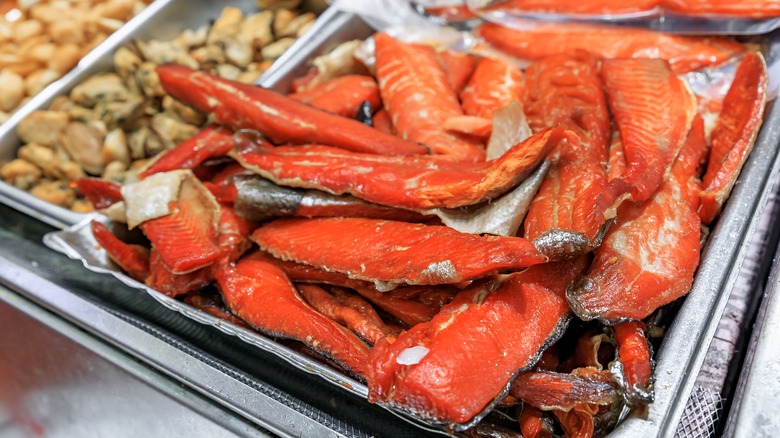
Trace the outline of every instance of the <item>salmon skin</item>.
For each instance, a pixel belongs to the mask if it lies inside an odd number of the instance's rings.
[[[649,199],[661,184],[675,158],[685,142],[697,109],[696,99],[686,84],[674,75],[665,61],[649,59],[631,59],[627,60],[606,60],[601,68],[610,107],[619,128],[626,165],[626,169],[620,177],[610,181],[610,191],[615,199],[628,193],[633,201],[640,202]]]
[[[331,358],[358,376],[363,377],[367,376],[367,367],[368,347],[354,334],[313,309],[302,299],[282,270],[262,258],[250,253],[234,264],[225,263],[214,266],[214,274],[226,304],[232,313],[259,330],[272,335],[300,340],[313,349],[322,353]]]
[[[697,213],[700,183],[696,175],[700,160],[706,148],[702,118],[697,117],[687,141],[672,169],[670,177],[650,200],[640,203],[625,203],[620,206],[615,223],[607,233],[600,247],[594,252],[595,257],[588,274],[569,289],[567,295],[571,307],[582,320],[597,319],[606,324],[611,325],[628,320],[644,319],[658,308],[689,292],[699,260],[701,222]]]
[[[384,106],[390,115],[396,132],[403,139],[426,145],[434,154],[445,155],[456,161],[478,162],[484,160],[485,152],[480,144],[452,134],[443,129],[444,122],[449,118],[463,115],[457,96],[448,84],[446,75],[437,60],[433,47],[401,43],[383,32],[374,35],[376,50],[376,71]]]
[[[501,271],[519,270],[547,260],[527,240],[515,237],[483,236],[460,233],[447,227],[357,218],[327,218],[323,219],[280,219],[260,227],[253,233],[252,238],[261,248],[277,257],[319,267],[326,270],[344,273],[353,278],[375,282],[379,290],[391,290],[402,284],[417,284],[424,285],[451,284],[482,277]]]
[[[466,115],[480,117],[492,120],[494,112],[504,107],[513,101],[524,102],[525,83],[522,71],[516,67],[502,60],[486,57],[480,59],[469,82],[460,94],[463,110]]]
[[[703,178],[703,188],[699,213],[704,224],[709,225],[720,212],[723,204],[730,194],[739,173],[753,147],[759,130],[762,124],[767,97],[768,75],[765,62],[761,53],[749,52],[740,63],[732,84],[723,101],[723,108],[711,136],[712,147],[707,170]]]
[[[599,244],[606,227],[606,212],[612,204],[611,199],[604,194],[607,184],[608,139],[610,131],[610,120],[596,58],[585,52],[579,52],[574,55],[561,55],[546,58],[535,63],[527,70],[528,96],[526,106],[530,127],[537,131],[550,126],[565,125],[574,133],[558,145],[552,154],[553,164],[532,203],[525,221],[525,237],[533,241],[537,248],[555,260],[589,252]]]
[[[571,23],[537,23],[531,28],[521,31],[486,22],[477,28],[476,33],[498,49],[522,59],[536,60],[552,55],[573,53],[578,50],[586,50],[603,59],[652,58],[667,60],[675,74],[682,74],[719,64],[745,51],[744,45],[725,39],[671,35],[650,30],[591,24]]]
[[[351,196],[339,196],[316,190],[302,190],[277,185],[256,175],[238,175],[233,177],[232,181],[237,191],[234,206],[239,215],[249,220],[260,221],[275,217],[289,216],[300,217],[359,217],[416,222],[422,221],[424,216],[415,212],[393,208],[367,202]]]
[[[157,72],[163,87],[171,96],[203,112],[212,113],[218,121],[235,129],[251,129],[259,131],[276,143],[320,143],[350,150],[376,154],[403,155],[427,154],[426,148],[371,128],[355,120],[322,111],[270,90],[227,80],[179,65],[166,64],[158,67]]]
[[[166,151],[155,161],[138,175],[141,179],[157,173],[180,169],[193,169],[208,159],[226,155],[231,149],[233,145],[233,131],[228,128],[212,125],[203,128],[199,133],[170,150]]]
[[[292,146],[266,147],[251,140],[240,142],[230,155],[243,166],[280,185],[323,190],[335,194],[349,194],[373,203],[394,207],[412,209],[444,207],[451,208],[475,204],[497,197],[527,178],[565,134],[564,129],[554,128],[539,133],[516,145],[501,157],[490,162],[465,163],[434,157],[383,157],[374,155],[354,153],[323,146]]]
[[[569,319],[564,294],[565,287],[584,271],[586,262],[583,258],[572,261],[545,264],[533,267],[525,271],[475,283],[462,291],[428,323],[418,325],[401,335],[393,343],[379,341],[370,354],[369,401],[398,408],[430,421],[454,425],[455,430],[466,428],[480,420],[494,404],[504,398],[509,384],[519,371],[532,367],[544,349],[558,339]]]
[[[618,382],[621,386],[624,399],[629,406],[643,405],[652,402],[654,397],[652,385],[653,381],[653,373],[652,350],[645,335],[646,325],[640,321],[630,321],[616,325],[613,329],[614,336],[618,347],[616,360],[609,366],[614,375],[619,376]]]
[[[373,77],[362,75],[346,75],[334,79],[303,92],[290,94],[288,97],[301,101],[319,109],[344,117],[353,118],[363,103],[368,102],[372,113],[381,107],[381,99],[378,87]]]

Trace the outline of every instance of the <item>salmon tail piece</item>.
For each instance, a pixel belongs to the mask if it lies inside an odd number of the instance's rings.
[[[249,254],[234,264],[228,263],[216,265],[213,270],[226,304],[231,312],[255,328],[271,335],[300,340],[310,347],[326,355],[363,379],[367,375],[368,347],[353,333],[315,310],[302,299],[282,270],[264,258]]]
[[[256,229],[251,238],[264,250],[279,258],[318,267],[325,270],[344,273],[352,278],[371,281],[381,290],[391,290],[400,285],[407,284],[432,285],[457,283],[486,276],[501,271],[517,270],[547,261],[527,240],[515,237],[483,236],[461,233],[447,227],[358,218],[327,218],[323,219],[279,219]]]
[[[767,96],[768,76],[766,64],[761,54],[757,52],[748,52],[738,66],[732,85],[723,100],[723,108],[711,136],[712,149],[708,166],[703,181],[704,189],[701,194],[701,205],[699,212],[704,224],[709,226],[719,214],[734,185],[742,167],[751,151],[762,123]]]
[[[602,371],[591,368],[574,369],[572,374],[543,371],[529,371],[521,373],[511,384],[509,394],[534,407],[545,410],[551,410],[568,411],[581,404],[610,405],[619,401],[620,397],[617,384],[609,371]]]
[[[644,405],[653,401],[653,371],[652,350],[645,334],[646,328],[645,324],[639,321],[631,321],[616,325],[613,329],[614,336],[618,347],[616,360],[610,364],[610,371],[616,376],[621,388],[624,400],[630,406]]]
[[[180,169],[193,169],[208,159],[226,155],[233,147],[233,130],[215,125],[210,125],[201,130],[198,134],[183,142],[173,149],[165,152],[155,161],[138,175],[141,179],[157,173]]]
[[[90,225],[92,233],[98,243],[106,252],[111,260],[117,263],[131,278],[144,283],[149,276],[150,264],[150,259],[149,250],[143,246],[125,243],[115,236],[108,228],[105,224],[93,220]]]
[[[701,222],[697,213],[700,185],[697,175],[700,160],[706,149],[702,119],[697,117],[684,147],[672,168],[670,176],[652,198],[642,203],[626,203],[620,206],[615,223],[607,233],[600,247],[594,251],[595,257],[588,273],[568,289],[567,296],[571,307],[582,320],[597,319],[608,325],[645,318],[658,308],[686,294],[690,289],[699,259]]]
[[[146,280],[146,284],[156,290],[170,297],[177,297],[200,289],[206,286],[212,282],[213,278],[209,267],[202,268],[185,274],[174,274],[162,259],[159,252],[153,247],[150,256],[150,274]]]
[[[609,182],[614,199],[623,195],[620,182],[627,186],[633,202],[641,202],[650,198],[660,186],[686,139],[697,110],[697,102],[689,87],[672,72],[667,62],[653,59],[630,59],[626,60],[607,60],[603,62],[602,73],[610,106],[620,131],[626,165],[626,169],[620,177]]]
[[[322,111],[270,90],[227,80],[180,65],[166,64],[158,67],[157,72],[163,87],[171,96],[201,111],[214,114],[216,120],[235,129],[252,129],[260,132],[276,143],[320,143],[355,151],[378,154],[397,155],[427,154],[427,149],[422,146],[379,131],[350,118],[343,117]]]
[[[522,272],[475,283],[463,290],[428,323],[418,325],[403,333],[392,343],[380,340],[370,354],[369,401],[399,408],[431,421],[449,424],[459,431],[479,421],[494,405],[504,399],[510,383],[520,370],[528,369],[536,363],[544,350],[558,339],[570,319],[564,296],[565,287],[583,272],[587,261],[582,258],[571,261],[539,265]]]
[[[384,106],[390,115],[397,134],[404,139],[426,145],[434,154],[445,155],[456,161],[475,162],[484,161],[485,153],[482,145],[459,137],[443,129],[444,122],[449,118],[463,115],[456,93],[451,89],[444,71],[438,62],[434,48],[427,46],[403,43],[384,33],[374,34],[376,49],[376,66],[377,76]]]

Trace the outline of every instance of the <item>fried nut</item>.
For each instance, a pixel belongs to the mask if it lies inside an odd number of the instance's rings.
[[[122,163],[124,167],[123,170],[130,164],[130,153],[125,133],[120,129],[114,129],[107,134],[100,152],[104,162],[108,163],[115,162]]]
[[[296,18],[297,14],[291,10],[287,9],[281,9],[276,12],[273,23],[273,32],[276,38],[278,39],[284,36],[284,32],[289,24]]]
[[[31,96],[36,94],[43,90],[47,86],[59,78],[60,74],[54,70],[42,69],[30,74],[25,80],[25,90],[27,95]]]
[[[107,164],[101,177],[102,179],[112,181],[119,183],[123,182],[125,173],[127,169],[127,165],[125,163],[118,161],[114,161]]]
[[[125,100],[128,96],[128,91],[124,86],[120,77],[114,73],[107,73],[94,76],[88,79],[74,88],[70,94],[71,98],[75,103],[88,107],[92,107],[100,101],[112,101]]]
[[[77,122],[70,122],[60,134],[60,142],[74,160],[81,165],[88,174],[95,175],[100,175],[105,165],[101,153],[103,141],[95,131],[86,124]]]
[[[277,37],[294,37],[298,35],[300,27],[306,26],[314,22],[316,18],[315,14],[309,12],[296,17],[292,20],[282,29],[280,33],[276,33]]]

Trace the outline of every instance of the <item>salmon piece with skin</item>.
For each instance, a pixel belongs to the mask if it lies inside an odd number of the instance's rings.
[[[687,138],[693,119],[697,112],[697,101],[687,85],[673,73],[665,61],[650,59],[629,59],[625,60],[604,60],[602,67],[602,74],[611,110],[620,132],[626,168],[622,175],[609,182],[609,190],[615,200],[629,194],[633,202],[641,202],[650,198],[660,186]]]
[[[711,135],[712,148],[706,173],[703,178],[703,188],[699,213],[704,224],[709,225],[719,214],[735,183],[740,171],[753,147],[759,130],[762,124],[767,97],[768,75],[765,61],[760,53],[752,52],[745,55],[739,65],[732,84],[724,99],[721,113]]]
[[[469,82],[460,94],[463,110],[466,115],[480,117],[492,120],[494,111],[504,107],[513,101],[524,102],[525,82],[523,74],[521,70],[505,61],[488,57],[484,57],[479,61]]]
[[[154,174],[179,169],[193,169],[208,159],[226,155],[231,149],[233,145],[233,130],[215,125],[209,125],[201,130],[198,134],[186,140],[174,148],[165,152],[154,162],[139,174],[139,178],[145,178]]]
[[[551,155],[553,164],[532,203],[525,221],[525,236],[547,255],[554,258],[565,258],[588,252],[598,245],[607,220],[606,213],[613,203],[605,193],[607,185],[608,138],[610,131],[610,120],[597,61],[592,55],[581,51],[574,55],[559,55],[540,60],[527,69],[528,95],[526,103],[526,113],[532,130],[538,131],[551,126],[564,125],[573,133],[564,141],[559,143]]]
[[[674,74],[682,74],[722,63],[732,57],[745,51],[744,46],[731,40],[705,37],[684,36],[672,35],[645,29],[578,23],[540,23],[521,31],[490,23],[479,25],[476,31],[479,36],[498,49],[522,59],[535,60],[558,54],[570,54],[578,50],[585,50],[602,59],[649,58],[668,60]]]
[[[453,92],[457,95],[461,92],[471,78],[477,63],[473,55],[461,51],[443,50],[437,54],[439,62],[445,73],[449,85]]]
[[[690,289],[699,260],[701,221],[697,213],[699,202],[698,195],[701,185],[696,173],[706,148],[702,118],[697,117],[685,146],[674,164],[670,176],[652,198],[640,203],[625,203],[620,206],[615,223],[607,233],[600,247],[594,251],[595,256],[588,274],[568,289],[567,296],[571,307],[582,320],[597,319],[603,323],[610,325],[629,320],[637,320],[645,318],[658,308],[686,294]]]
[[[449,118],[463,115],[457,96],[452,89],[432,47],[403,43],[384,33],[379,33],[374,36],[376,47],[376,72],[384,105],[391,117],[395,131],[403,139],[427,146],[434,154],[445,155],[454,160],[470,162],[484,161],[485,153],[483,147],[477,142],[469,140],[446,131],[443,127],[444,122]]]
[[[514,146],[499,158],[489,162],[459,162],[436,156],[416,157],[393,157],[354,153],[319,145],[270,147],[250,138],[240,141],[230,155],[248,169],[280,185],[324,190],[334,194],[349,194],[368,201],[387,206],[411,209],[442,207],[451,208],[475,204],[497,197],[524,181],[541,163],[552,149],[567,134],[563,128],[552,128],[536,134]]]
[[[585,270],[585,259],[569,261],[535,266],[525,271],[475,283],[462,291],[428,323],[418,325],[401,335],[392,343],[383,340],[377,343],[370,355],[369,401],[415,413],[418,417],[440,423],[461,424],[473,421],[505,396],[507,386],[520,370],[528,369],[537,362],[542,351],[559,337],[567,323],[569,311],[565,303],[564,288]]]
[[[458,232],[448,227],[356,218],[328,218],[324,219],[280,219],[258,228],[251,237],[261,248],[279,258],[318,267],[325,270],[344,273],[352,278],[374,282],[379,290],[391,290],[402,284],[437,285],[458,283],[462,281],[476,279],[502,271],[518,270],[547,260],[527,240],[517,237],[481,236]]]
[[[652,385],[653,381],[653,368],[650,347],[645,334],[646,326],[642,321],[630,321],[616,325],[613,329],[615,340],[617,344],[617,362],[612,362],[615,369],[611,370],[623,378],[617,380],[621,383],[624,398],[630,406],[642,405],[653,401]]]

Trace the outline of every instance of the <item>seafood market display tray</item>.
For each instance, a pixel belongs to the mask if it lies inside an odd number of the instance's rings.
[[[758,225],[757,219],[767,207],[771,191],[767,183],[771,174],[780,172],[780,159],[777,152],[780,141],[780,109],[770,104],[763,127],[721,217],[713,229],[705,246],[692,289],[685,299],[656,356],[655,383],[655,402],[649,406],[643,416],[629,416],[609,435],[615,437],[673,436],[698,372],[748,251],[749,237],[755,233]],[[129,286],[142,289],[166,307],[280,357],[297,368],[326,380],[351,393],[365,399],[368,390],[365,385],[263,335],[234,325],[146,287],[121,273],[97,247],[87,224],[95,216],[65,212],[33,199],[29,194],[10,188],[3,184],[0,188],[0,200],[24,212],[60,227],[74,225],[64,230],[47,234],[43,242],[51,248],[80,261],[91,271],[111,274]],[[260,84],[282,91],[287,91],[291,80],[305,72],[311,59],[350,39],[368,37],[374,31],[357,16],[330,9],[323,14],[310,32],[299,40],[260,80]],[[131,38],[149,36],[152,31],[178,13],[175,0],[155,2],[149,10],[111,38],[80,71],[72,72],[53,94],[36,97],[24,113],[46,106],[56,95],[65,92],[90,73],[106,67],[111,51]],[[3,126],[0,136],[0,154],[19,145],[11,126]],[[395,411],[401,417],[429,431],[444,431]],[[185,12],[194,14],[196,9],[188,5]],[[187,15],[182,11],[182,17],[175,17],[180,24]],[[194,24],[204,22],[191,17]]]
[[[64,96],[77,86],[94,75],[114,71],[113,58],[116,51],[133,40],[171,40],[185,30],[195,30],[215,20],[224,8],[230,6],[238,8],[245,13],[257,11],[256,0],[235,0],[227,2],[215,2],[207,0],[157,0],[115,32],[80,61],[77,66],[13,113],[8,120],[0,125],[0,162],[10,161],[15,157],[22,143],[17,133],[18,124],[36,110],[45,110],[59,96]],[[75,212],[40,199],[21,189],[0,181],[0,201],[49,224],[61,228],[75,224],[83,220],[88,214]],[[277,80],[265,80],[264,77],[275,78],[281,77],[276,71],[290,58],[285,54],[267,70],[259,82],[273,89],[278,81],[283,88],[290,84]],[[306,36],[319,33],[322,25],[331,26],[331,20],[326,9],[325,15],[314,24]],[[289,51],[306,52],[311,44],[301,41],[304,37],[297,40]]]

